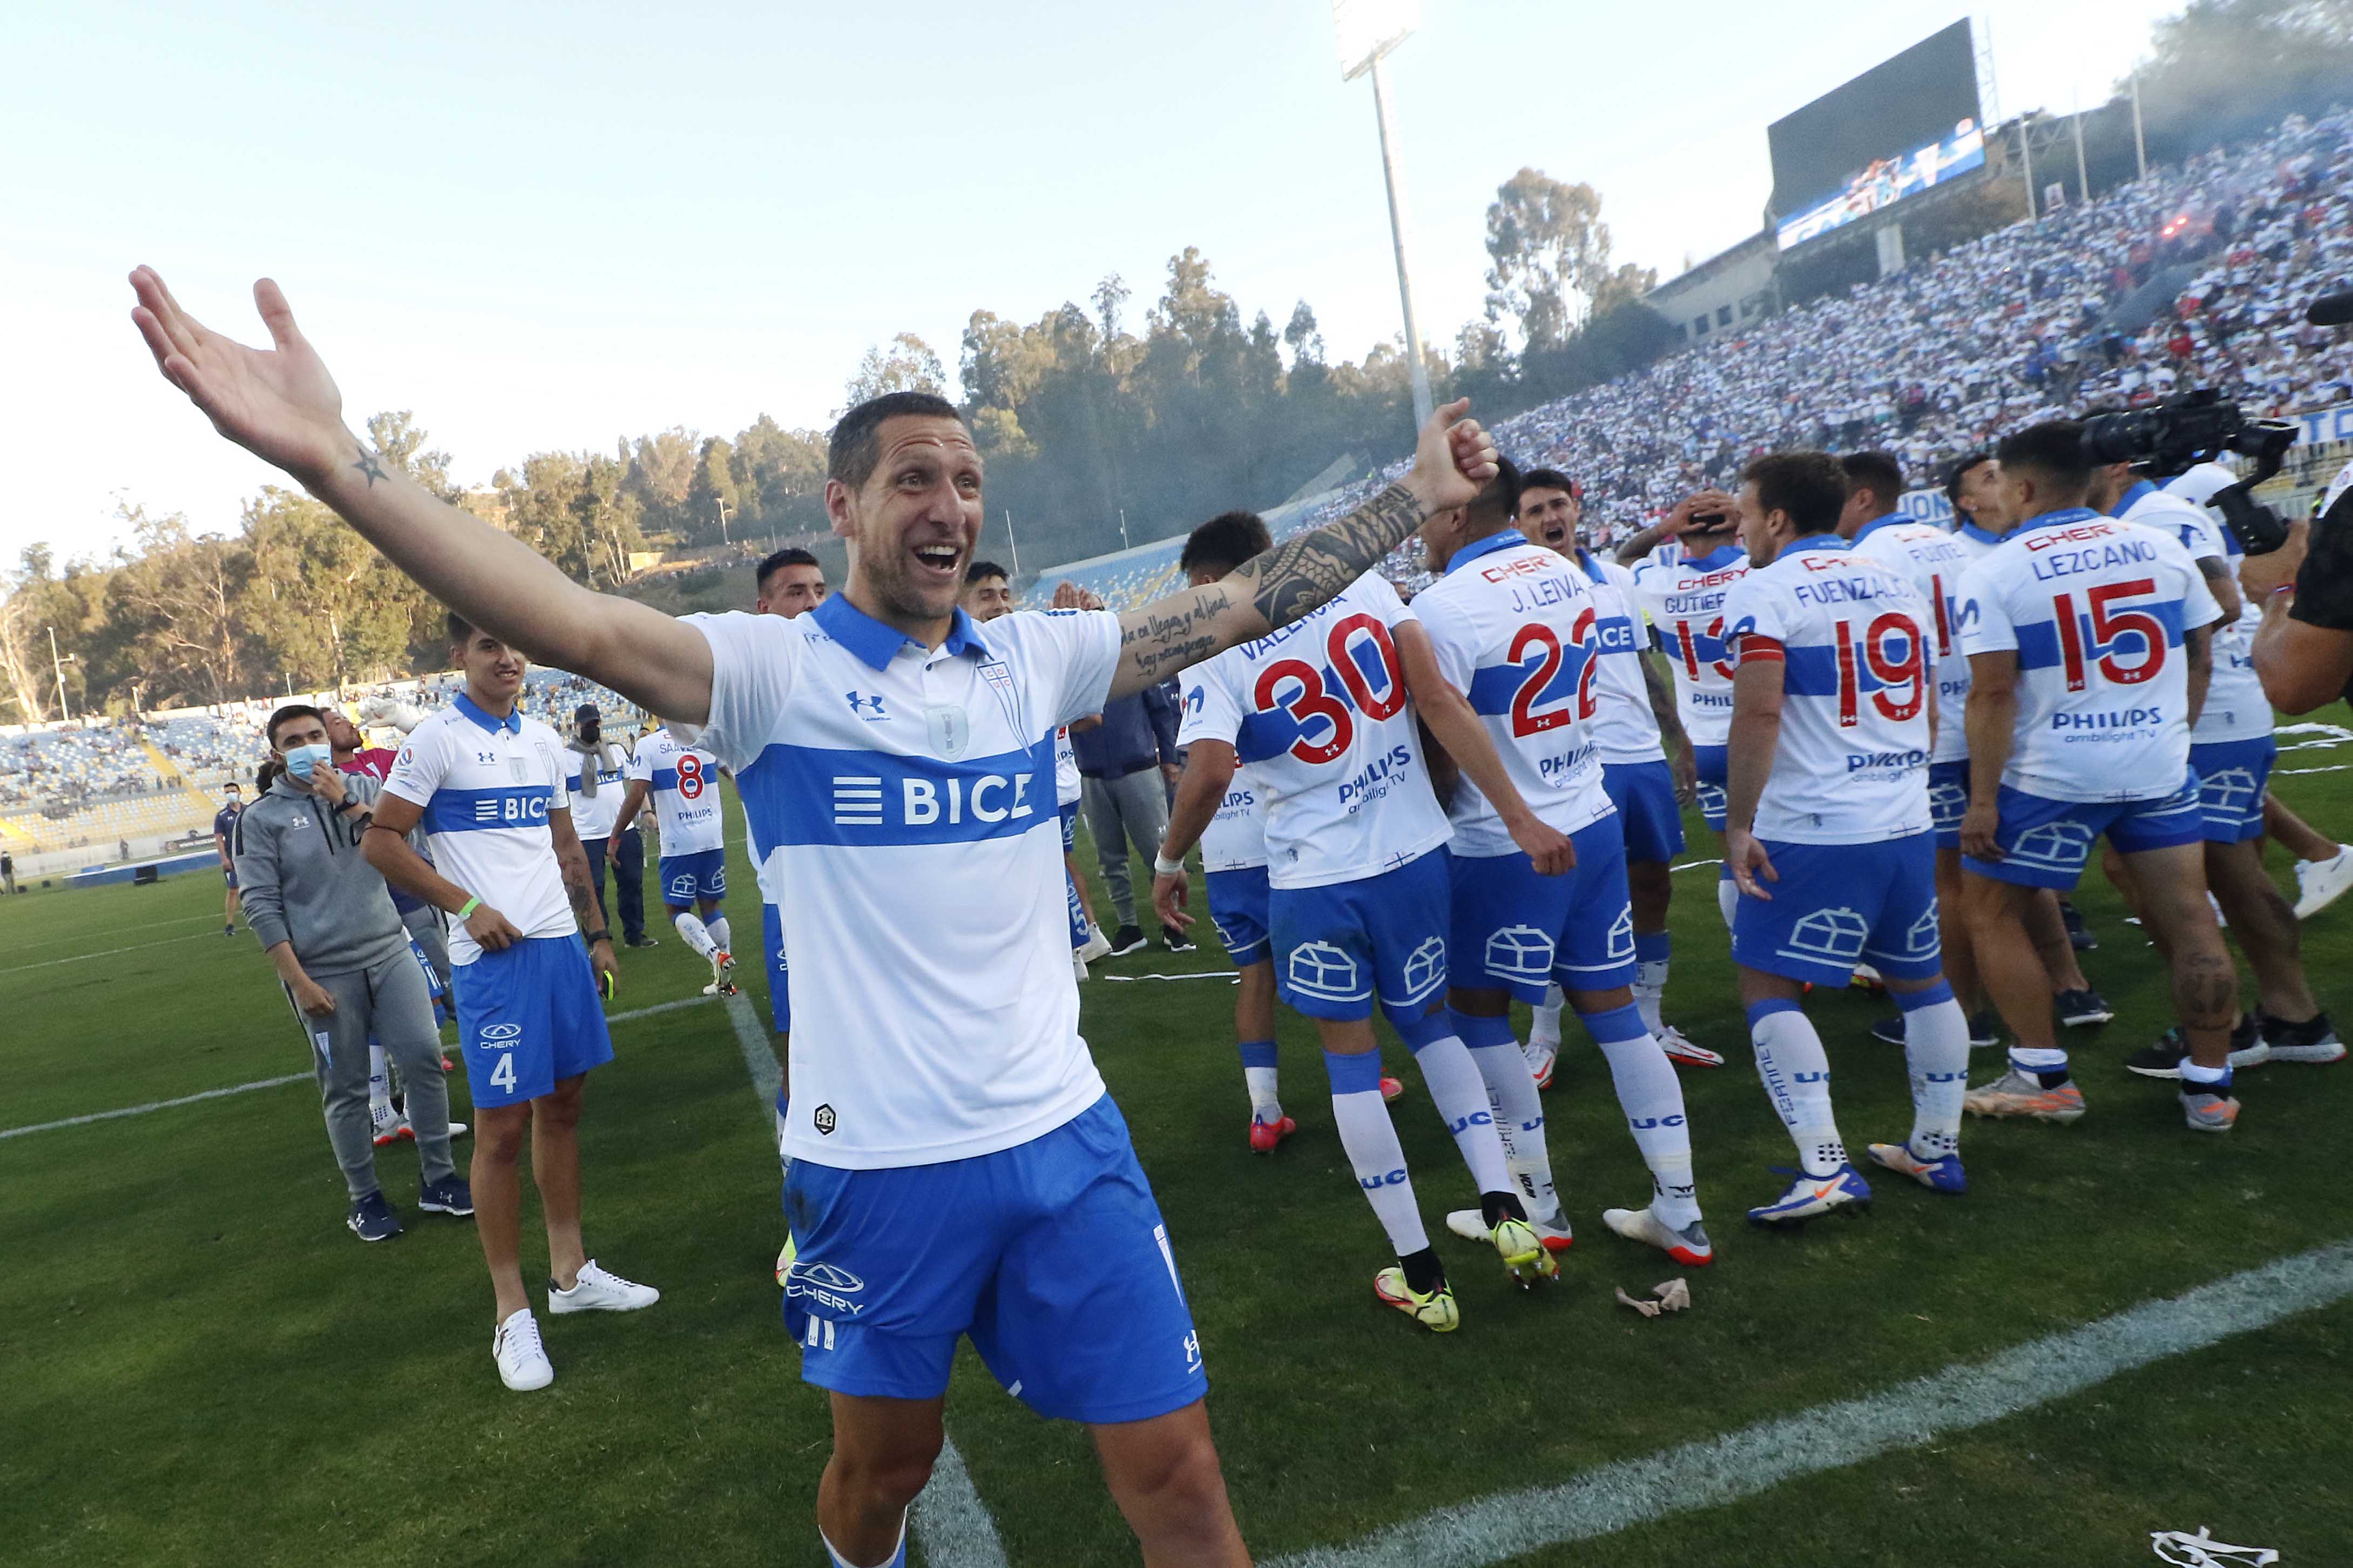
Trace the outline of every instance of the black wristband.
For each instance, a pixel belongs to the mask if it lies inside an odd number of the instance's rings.
[[[606,929],[586,934],[584,939],[586,944],[592,946],[600,942],[610,943],[611,940],[609,929]]]

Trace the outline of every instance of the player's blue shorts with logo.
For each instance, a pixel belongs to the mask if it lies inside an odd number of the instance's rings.
[[[1732,955],[1740,965],[1791,979],[1844,987],[1857,964],[1868,963],[1886,978],[1931,981],[1941,973],[1932,830],[1884,841],[1822,846],[1762,840],[1778,880],[1762,879],[1770,900],[1742,896],[1734,913]]]
[[[2077,885],[2094,842],[2103,833],[2119,852],[2130,854],[2202,841],[2208,835],[2198,776],[2190,772],[2178,791],[2161,798],[2126,802],[2074,802],[2052,800],[2003,785],[1999,790],[1996,841],[2004,857],[1992,862],[1965,856],[1964,868],[1978,875],[2015,884],[2068,889]]]
[[[2269,734],[2246,740],[2193,745],[2190,753],[2190,768],[2198,775],[2205,839],[2210,842],[2236,843],[2258,838],[2263,835],[2263,802],[2268,779],[2277,754],[2276,740]]]
[[[1077,822],[1080,811],[1080,802],[1060,804],[1058,810],[1061,831],[1062,847],[1066,854],[1073,852],[1075,848]]]
[[[1238,968],[1266,961],[1270,958],[1270,886],[1267,867],[1261,866],[1210,872],[1206,875],[1208,906],[1222,946]]]
[[[1693,751],[1697,776],[1696,801],[1710,829],[1719,833],[1725,832],[1728,810],[1728,745],[1693,745]]]
[[[762,905],[763,918],[763,953],[765,963],[774,1029],[779,1033],[790,1033],[790,1008],[787,963],[783,940],[780,911],[777,906],[764,900]]]
[[[1599,991],[1633,984],[1637,963],[1626,869],[1629,853],[1616,817],[1607,815],[1571,835],[1577,863],[1561,877],[1542,876],[1524,852],[1488,857],[1451,856],[1451,985],[1507,990],[1521,1002],[1542,1002],[1548,983],[1557,981],[1566,990]]]
[[[1960,841],[1960,826],[1969,804],[1970,775],[1968,759],[1930,763],[1928,773],[1928,791],[1936,847],[1942,849],[1958,849]]]
[[[459,1039],[473,1102],[479,1107],[515,1104],[551,1094],[556,1083],[612,1061],[614,1053],[586,951],[576,936],[523,939],[497,952],[486,952],[453,970]]]
[[[719,900],[725,894],[725,860],[723,848],[715,848],[674,856],[665,855],[659,858],[658,878],[665,903],[680,907],[699,900]]]
[[[804,1381],[852,1395],[927,1400],[945,1391],[958,1336],[968,1336],[996,1378],[1042,1416],[1092,1423],[1145,1420],[1203,1399],[1208,1384],[1198,1336],[1179,1282],[1164,1220],[1134,1155],[1124,1119],[1107,1095],[1060,1128],[999,1152],[912,1167],[846,1170],[796,1158],[784,1183],[784,1206],[797,1254],[785,1284],[784,1321],[802,1347]]]
[[[1370,1017],[1376,997],[1392,1019],[1419,1017],[1447,985],[1446,932],[1450,919],[1451,892],[1448,851],[1440,846],[1398,868],[1361,879],[1304,889],[1270,889],[1269,924],[1279,994],[1283,1002],[1310,1017],[1343,1022]]]
[[[1603,763],[1602,772],[1603,788],[1616,809],[1624,845],[1624,859],[1632,862],[1664,862],[1684,850],[1686,842],[1672,768],[1663,759],[1632,763]]]

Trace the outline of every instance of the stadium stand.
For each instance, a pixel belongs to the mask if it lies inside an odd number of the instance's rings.
[[[1883,447],[1924,482],[1954,458],[2020,426],[2094,406],[2139,406],[2174,391],[2211,385],[2262,416],[2313,411],[2353,399],[2353,343],[2338,331],[2303,324],[2301,307],[2313,294],[2353,285],[2353,110],[2308,121],[2291,115],[2272,136],[2240,149],[2212,151],[2094,200],[1985,235],[1887,279],[1820,299],[1680,352],[1642,371],[1496,423],[1500,448],[1524,464],[1562,467],[1585,487],[1588,524],[1607,542],[1660,515],[1693,489],[1730,480],[1752,456],[1785,447]],[[1122,609],[1174,586],[1177,539],[1045,572],[1024,602],[1038,606],[1066,576]],[[1402,458],[1356,483],[1315,498],[1271,528],[1277,538],[1341,515],[1407,469]],[[1409,593],[1426,578],[1413,544],[1384,563],[1384,574]]]

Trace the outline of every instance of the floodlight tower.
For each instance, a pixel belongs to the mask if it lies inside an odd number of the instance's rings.
[[[1432,405],[1422,343],[1415,318],[1408,263],[1395,136],[1388,109],[1383,59],[1412,33],[1419,22],[1419,0],[1333,0],[1344,81],[1370,73],[1391,226],[1417,431],[1430,419]]]

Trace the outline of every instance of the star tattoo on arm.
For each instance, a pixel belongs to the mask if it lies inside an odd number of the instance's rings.
[[[350,465],[366,479],[371,489],[375,481],[388,477],[378,462],[375,455],[365,447],[360,447],[357,460]]]

